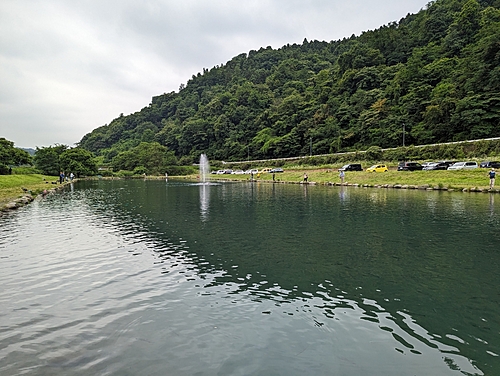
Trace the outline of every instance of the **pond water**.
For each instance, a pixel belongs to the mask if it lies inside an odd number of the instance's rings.
[[[367,375],[500,375],[500,294],[500,195],[249,183],[196,184],[183,181],[124,181],[86,181],[0,217],[0,375]]]

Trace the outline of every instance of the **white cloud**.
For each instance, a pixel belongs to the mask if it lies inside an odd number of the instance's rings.
[[[72,145],[93,129],[109,122],[121,113],[135,112],[148,105],[152,96],[176,90],[194,74],[222,63],[241,53],[267,46],[278,48],[288,43],[301,43],[304,38],[311,40],[336,40],[398,20],[407,14],[416,12],[426,4],[422,0],[388,0],[384,1],[352,0],[250,0],[245,2],[222,0],[203,1],[195,0],[172,1],[86,0],[71,2],[64,0],[3,0],[0,4],[0,125],[0,136],[15,142],[16,146],[33,147],[62,143]]]

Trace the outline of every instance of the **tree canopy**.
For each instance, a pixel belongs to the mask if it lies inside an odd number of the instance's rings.
[[[61,171],[65,171],[68,175],[71,171],[77,176],[83,175],[87,176],[97,174],[97,166],[95,161],[95,157],[93,153],[81,148],[70,148],[66,145],[55,145],[53,146],[38,148],[38,146],[34,157],[35,167],[43,173],[47,175],[58,176]]]
[[[269,47],[238,55],[226,63],[198,73],[177,91],[153,97],[150,105],[135,113],[119,117],[87,134],[80,141],[79,146],[102,156],[105,161],[124,168],[123,156],[145,143],[156,143],[175,155],[180,163],[196,161],[201,153],[206,153],[211,159],[228,160],[256,159],[308,155],[312,145],[312,153],[317,154],[366,149],[371,146],[388,147],[400,146],[404,125],[407,145],[431,143],[500,136],[500,0],[439,0],[431,2],[420,12],[361,35],[330,42],[310,41],[285,46],[276,50]],[[146,163],[136,161],[131,165],[136,167]]]
[[[24,164],[31,164],[31,157],[28,152],[18,148],[14,147],[14,143],[4,138],[0,138],[0,174],[8,174],[11,166],[16,166]]]

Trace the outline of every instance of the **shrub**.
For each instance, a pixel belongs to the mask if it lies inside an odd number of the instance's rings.
[[[131,171],[123,170],[121,170],[115,173],[115,175],[119,177],[129,177],[133,176],[133,172]]]
[[[167,172],[169,176],[179,176],[190,175],[198,173],[198,168],[194,166],[167,166],[166,168],[166,172]]]
[[[36,174],[40,174],[41,172],[37,169],[34,167],[17,167],[12,169],[12,174],[21,175]]]
[[[147,171],[145,167],[143,166],[138,166],[136,167],[135,167],[133,171],[133,175],[141,175],[146,174]]]
[[[368,148],[365,153],[365,159],[370,160],[380,160],[382,157],[382,149],[378,146],[373,146],[369,148]]]

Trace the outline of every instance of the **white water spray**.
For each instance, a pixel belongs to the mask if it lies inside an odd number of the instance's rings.
[[[199,170],[200,182],[202,183],[206,183],[210,172],[210,168],[208,159],[206,155],[202,154],[200,157]]]

